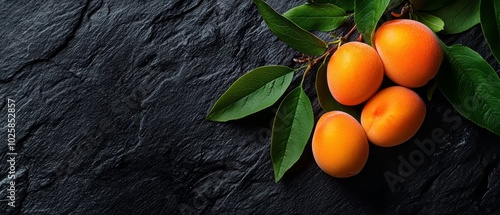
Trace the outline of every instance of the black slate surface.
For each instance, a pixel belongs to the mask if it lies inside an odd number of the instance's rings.
[[[0,201],[0,214],[496,214],[500,213],[500,138],[459,116],[439,92],[427,106],[428,110],[424,124],[415,137],[401,146],[382,149],[371,144],[369,161],[360,175],[347,179],[335,179],[320,171],[313,159],[309,144],[301,159],[279,183],[275,183],[269,152],[270,126],[276,105],[256,115],[228,123],[215,123],[204,120],[205,115],[218,97],[242,74],[258,66],[277,64],[296,67],[292,60],[297,54],[278,40],[267,28],[250,0],[224,1],[179,0],[155,1],[88,0],[84,1],[20,1],[2,0],[0,4],[0,71],[1,118],[0,175],[1,199],[6,199],[9,186],[7,132],[8,98],[15,100],[16,110],[15,207],[7,207],[7,201]],[[442,37],[447,44],[463,43],[482,54],[499,71],[500,67],[489,52],[480,30],[477,26],[463,34]],[[312,76],[306,80],[307,92],[313,103],[316,119],[322,113],[316,99]],[[268,0],[281,13],[305,1],[288,1]],[[396,182],[392,191],[383,175],[389,173],[404,175],[404,181]],[[425,154],[415,141],[425,142],[432,152]],[[397,172],[401,164],[412,160],[414,165],[402,167],[403,172]]]

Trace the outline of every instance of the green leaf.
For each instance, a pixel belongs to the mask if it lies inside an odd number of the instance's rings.
[[[456,45],[448,47],[443,45],[445,52],[445,57],[436,78],[437,83],[439,88],[444,95],[451,103],[459,113],[476,124],[489,130],[500,136],[500,80],[491,66],[476,52],[462,45]]]
[[[257,112],[274,104],[284,93],[290,84],[293,77],[294,70],[290,68],[282,66],[263,66],[255,69],[242,76],[233,83],[229,88],[217,101],[207,116],[207,120],[222,122],[241,118]]]
[[[492,0],[481,0],[480,11],[480,17],[483,33],[486,39],[493,54],[499,63],[500,61],[500,2]]]
[[[417,15],[418,21],[429,27],[433,32],[438,32],[444,30],[444,22],[438,17],[428,13],[419,11],[421,12],[414,13]]]
[[[299,159],[310,137],[314,124],[314,119],[312,107],[309,99],[303,90],[301,86],[299,86],[288,94],[281,103],[276,114],[273,126],[271,142],[271,157],[274,169],[275,181],[277,182],[281,179],[285,172],[291,168]]]
[[[402,3],[404,3],[402,2],[406,0],[390,0],[390,2],[387,7],[384,13],[394,9],[400,5]]]
[[[324,4],[332,4],[337,6],[341,8],[345,11],[350,11],[354,10],[354,0],[309,0],[309,2]]]
[[[444,21],[444,30],[439,33],[448,34],[454,34],[462,32],[469,29],[480,22],[479,9],[479,0],[456,0],[445,6],[440,9],[434,11],[428,12],[440,18]]]
[[[327,81],[327,64],[328,63],[324,62],[319,68],[317,72],[316,81],[316,90],[318,98],[319,103],[323,110],[326,112],[337,110],[343,111],[349,114],[359,120],[360,116],[359,112],[353,107],[340,104],[332,95],[329,89]]]
[[[443,7],[453,0],[410,0],[410,1],[412,4],[414,9],[419,10],[430,11],[442,8]]]
[[[285,17],[281,15],[265,2],[262,0],[253,0],[263,18],[266,23],[271,31],[281,40],[294,49],[308,55],[320,55],[324,53],[327,47],[325,42],[306,30],[300,27]]]
[[[370,45],[372,44],[372,38],[379,20],[388,6],[390,0],[379,0],[375,1],[363,0],[355,0],[354,16],[354,20],[356,24],[358,30],[363,36],[365,42]]]
[[[305,4],[298,6],[291,9],[285,13],[283,15],[295,23],[299,26],[307,30],[315,30],[328,32],[336,29],[342,25],[346,21],[348,17],[344,10],[334,5],[330,4],[324,4],[320,5],[316,4]]]

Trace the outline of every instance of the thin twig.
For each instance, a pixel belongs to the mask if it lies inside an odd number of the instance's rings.
[[[320,56],[316,58],[311,61],[311,66],[313,66],[317,64],[318,62],[322,60],[326,57],[332,54],[338,49],[338,45],[336,45],[326,51],[325,53]]]
[[[343,38],[343,39],[347,41],[351,36],[357,28],[355,24],[350,30]]]

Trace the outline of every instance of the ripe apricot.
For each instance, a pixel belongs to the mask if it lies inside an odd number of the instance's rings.
[[[410,89],[399,86],[393,86],[382,90],[376,94],[367,102],[362,111],[361,116],[361,124],[368,138],[373,144],[384,147],[389,147],[398,145],[408,140],[418,131],[424,120],[426,113],[426,105],[419,95]]]
[[[330,92],[335,99],[340,103],[346,105],[357,105],[367,100],[376,93],[382,82],[384,74],[383,66],[382,62],[375,49],[366,44],[358,42],[350,42],[341,46],[330,58],[327,68],[327,80]]]
[[[402,19],[385,22],[376,32],[373,39],[374,45],[384,65],[385,73],[391,80],[400,85],[411,88],[420,87],[424,85],[436,75],[443,59],[443,51],[437,38],[433,32],[428,27],[421,23],[413,20]]]
[[[312,143],[312,150],[314,158],[319,167],[326,173],[334,177],[345,178],[353,176],[359,173],[367,162],[369,150],[368,140],[362,127],[357,120],[350,115],[341,111],[331,111],[322,115],[317,123],[313,136]]]

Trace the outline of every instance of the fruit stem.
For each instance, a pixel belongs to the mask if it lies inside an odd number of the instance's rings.
[[[363,41],[363,37],[362,34],[360,34],[357,39],[358,42],[362,42]]]

